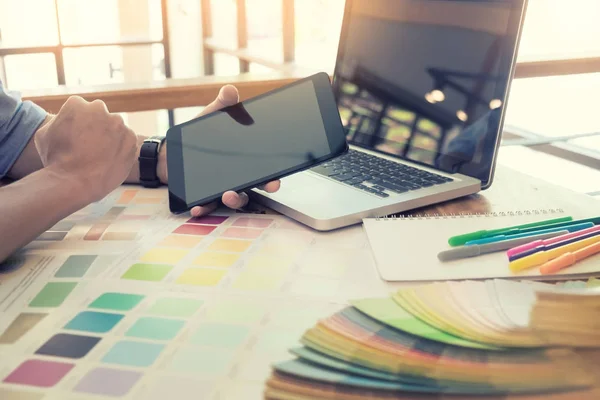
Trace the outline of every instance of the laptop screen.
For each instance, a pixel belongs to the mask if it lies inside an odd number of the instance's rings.
[[[491,179],[507,97],[526,0],[348,0],[334,77],[334,86],[342,120],[347,129],[349,142],[355,145],[437,168],[445,172],[465,174],[480,179],[484,188]]]

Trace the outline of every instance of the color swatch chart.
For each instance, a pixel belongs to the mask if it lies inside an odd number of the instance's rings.
[[[150,192],[142,189],[120,189],[99,202],[89,206],[70,217],[60,222],[38,237],[37,241],[54,241],[73,240],[96,241],[134,241],[142,239],[152,225],[148,223],[152,221],[159,221],[167,215],[168,209],[168,201],[166,201],[166,189],[159,189]]]
[[[0,399],[96,399],[100,398],[163,399],[169,395],[179,399],[260,399],[273,363],[289,359],[288,349],[295,346],[305,330],[318,320],[346,306],[345,299],[366,296],[379,296],[388,292],[376,274],[362,229],[354,228],[330,234],[316,233],[281,216],[245,214],[225,211],[208,217],[192,218],[165,213],[164,202],[151,200],[157,191],[125,188],[118,191],[104,202],[94,218],[86,217],[84,225],[89,228],[108,216],[121,223],[120,217],[140,223],[141,233],[132,241],[104,239],[110,228],[93,241],[78,235],[80,246],[69,250],[37,246],[16,258],[0,277]],[[76,223],[70,231],[82,232],[81,223]]]

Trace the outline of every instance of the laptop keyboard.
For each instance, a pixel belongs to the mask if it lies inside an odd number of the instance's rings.
[[[347,153],[310,170],[325,176],[383,198],[388,197],[392,194],[398,194],[449,182],[453,179],[387,160],[367,153],[351,150]]]

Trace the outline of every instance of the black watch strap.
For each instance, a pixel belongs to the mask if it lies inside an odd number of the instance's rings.
[[[159,136],[153,136],[144,141],[141,147],[139,157],[139,164],[140,182],[143,187],[154,188],[158,187],[161,183],[158,177],[157,173],[158,155],[163,142],[166,138]]]

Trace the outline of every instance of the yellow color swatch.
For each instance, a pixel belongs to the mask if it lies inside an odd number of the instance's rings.
[[[292,262],[288,260],[277,259],[279,258],[269,256],[257,255],[252,258],[247,265],[247,270],[249,270],[261,273],[269,273],[273,274],[282,273],[286,272],[289,268]]]
[[[255,274],[255,273],[249,271],[245,271],[238,275],[232,286],[235,289],[251,291],[270,291],[278,289],[281,285],[284,275]]]
[[[202,286],[216,286],[221,280],[227,272],[226,270],[209,269],[199,268],[191,268],[184,271],[183,274],[178,277],[176,281],[177,284],[189,285]]]
[[[154,263],[158,263],[175,264],[185,257],[188,253],[188,250],[169,249],[163,248],[156,248],[149,251],[142,256],[141,261],[145,262]]]
[[[234,254],[211,252],[205,252],[195,259],[193,263],[198,266],[215,267],[229,267],[233,265],[238,260],[240,256],[238,254]]]
[[[243,252],[249,248],[252,243],[251,241],[240,240],[228,239],[216,239],[208,248],[208,250],[215,251]]]
[[[203,237],[199,236],[189,235],[168,235],[163,241],[158,244],[158,246],[163,247],[188,248],[192,248],[198,245],[202,241]]]

